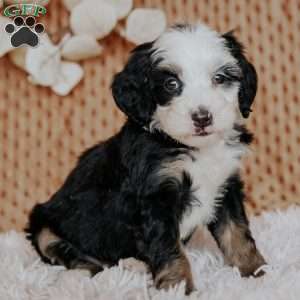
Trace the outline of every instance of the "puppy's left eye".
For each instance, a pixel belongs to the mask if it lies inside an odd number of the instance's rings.
[[[170,93],[174,93],[179,91],[180,90],[180,86],[181,86],[179,81],[174,77],[170,77],[166,79],[164,83],[164,88]]]
[[[228,81],[228,78],[223,74],[216,74],[213,78],[213,83],[216,84],[222,84]]]

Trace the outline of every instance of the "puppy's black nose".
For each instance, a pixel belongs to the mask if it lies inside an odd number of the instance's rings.
[[[213,116],[212,115],[209,111],[204,108],[199,108],[198,111],[194,112],[193,112],[191,116],[194,123],[195,127],[202,128],[208,127],[208,126],[212,125],[213,120]]]

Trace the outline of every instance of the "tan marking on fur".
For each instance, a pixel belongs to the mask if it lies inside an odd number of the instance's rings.
[[[43,255],[48,256],[47,254],[47,250],[50,244],[54,243],[62,239],[60,239],[60,238],[53,233],[47,228],[45,228],[39,233],[38,238],[38,245],[40,250]]]
[[[122,265],[124,269],[126,269],[130,271],[142,273],[145,273],[149,272],[149,271],[148,267],[145,262],[138,260],[132,257],[128,258],[119,260],[119,265]]]
[[[174,259],[165,265],[162,270],[159,271],[155,276],[154,283],[157,288],[167,289],[181,282],[181,281],[185,281],[186,285],[186,294],[190,294],[194,290],[194,286],[191,271],[189,262],[182,249],[180,256]]]
[[[257,249],[254,241],[250,240],[246,236],[247,231],[249,230],[247,226],[243,224],[236,224],[232,222],[226,225],[223,232],[219,237],[220,247],[224,254],[226,263],[232,266],[237,266],[239,269],[242,276],[247,276],[254,275],[255,271],[260,267],[265,264],[265,260]],[[264,275],[260,271],[256,276]]]
[[[96,275],[98,273],[103,271],[104,267],[104,264],[103,267],[99,264],[94,264],[89,262],[85,262],[83,261],[79,262],[75,260],[68,268],[71,269],[76,269],[88,271],[92,276]]]

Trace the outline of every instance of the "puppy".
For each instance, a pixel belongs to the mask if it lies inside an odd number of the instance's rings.
[[[226,262],[232,266],[237,266],[244,277],[254,273],[265,261],[257,249],[251,234],[243,203],[244,199],[243,186],[239,173],[241,159],[252,139],[252,135],[245,129],[244,120],[250,114],[257,87],[257,76],[254,68],[244,55],[242,46],[231,33],[220,34],[202,25],[179,25],[169,29],[155,41],[138,46],[133,52],[123,71],[115,76],[112,85],[112,92],[117,105],[129,118],[118,134],[84,152],[63,185],[46,203],[36,205],[31,214],[27,230],[28,237],[44,261],[53,264],[61,264],[69,268],[88,268],[93,274],[101,271],[103,267],[117,264],[120,258],[133,257],[143,261],[148,265],[157,288],[167,288],[185,280],[187,294],[194,288],[189,262],[185,254],[183,244],[191,235],[198,225],[207,226],[224,255]]]

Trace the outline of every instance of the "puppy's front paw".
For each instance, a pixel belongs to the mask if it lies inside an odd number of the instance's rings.
[[[161,271],[157,273],[154,280],[155,286],[159,289],[168,289],[173,286],[180,283],[180,282],[185,281],[186,294],[190,294],[194,290],[194,286],[191,272],[189,263],[186,257],[180,257],[167,264]]]
[[[256,251],[250,256],[248,261],[239,266],[239,268],[240,272],[243,277],[250,277],[248,276],[260,277],[264,275],[266,273],[262,270],[258,270],[260,271],[256,272],[260,267],[266,264],[266,263],[262,255],[260,254],[258,250],[254,250]]]
[[[185,292],[188,296],[193,290],[194,292],[194,285],[192,280],[190,277],[186,277],[182,276],[183,277],[176,275],[178,276],[168,277],[168,276],[164,278],[165,277],[160,278],[159,280],[155,280],[155,285],[157,289],[163,289],[167,290],[171,287],[175,286],[175,285],[180,283],[183,281],[185,281]]]

